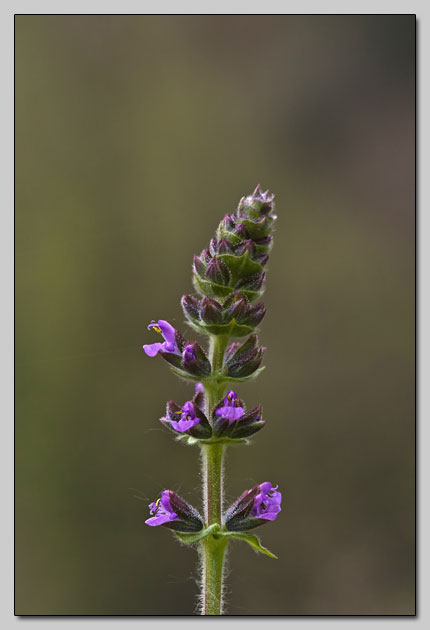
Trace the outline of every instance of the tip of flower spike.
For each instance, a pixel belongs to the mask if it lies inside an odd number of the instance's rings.
[[[270,193],[270,190],[268,189],[264,192],[262,192],[260,184],[258,184],[251,196],[250,196],[252,200],[255,200],[260,201],[264,203],[270,203],[275,199],[275,195]]]

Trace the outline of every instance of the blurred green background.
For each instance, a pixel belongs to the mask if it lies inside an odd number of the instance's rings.
[[[155,340],[145,325],[152,319],[165,318],[185,331],[179,300],[191,287],[191,256],[206,247],[221,217],[258,183],[276,193],[279,217],[266,294],[268,312],[261,329],[261,342],[268,347],[262,377],[237,389],[249,406],[263,402],[267,425],[250,447],[230,449],[227,464],[227,499],[234,499],[243,489],[265,480],[280,484],[285,506],[278,521],[259,530],[264,543],[281,558],[275,562],[238,543],[231,547],[227,593],[228,615],[409,614],[414,612],[414,165],[415,17],[411,15],[335,16],[56,16],[18,15],[16,23],[16,614],[190,614],[196,610],[196,552],[177,545],[169,531],[145,527],[147,503],[168,487],[200,506],[198,451],[177,445],[159,423],[167,398],[184,402],[192,390],[172,375],[162,360],[145,357],[141,345]]]

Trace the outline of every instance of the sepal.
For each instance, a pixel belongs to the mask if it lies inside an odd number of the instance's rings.
[[[236,342],[230,345],[226,352],[225,363],[228,377],[239,378],[248,377],[258,370],[261,364],[264,352],[266,348],[262,347],[258,347],[258,336],[254,333],[241,345]]]

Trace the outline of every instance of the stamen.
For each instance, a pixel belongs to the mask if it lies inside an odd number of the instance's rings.
[[[155,320],[152,320],[150,324],[148,325],[148,329],[152,328],[155,332],[163,334],[162,333],[162,332],[161,328],[160,328]]]
[[[154,515],[156,515],[158,510],[159,510],[161,498],[160,496],[156,501],[155,504],[155,508],[151,509],[150,513]]]

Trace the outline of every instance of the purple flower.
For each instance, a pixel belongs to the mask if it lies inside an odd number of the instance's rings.
[[[277,491],[278,486],[272,487],[271,482],[264,482],[258,486],[260,491],[255,497],[253,507],[251,511],[251,515],[260,518],[271,521],[275,520],[278,514],[281,510],[280,506],[282,497],[281,493]]]
[[[239,419],[243,416],[245,412],[242,403],[235,392],[232,389],[225,397],[223,401],[223,406],[216,408],[216,416],[220,417],[225,418],[231,423]]]
[[[178,421],[170,420],[170,423],[173,429],[179,432],[183,433],[200,422],[200,418],[194,414],[194,404],[188,401],[182,406],[181,410],[175,412],[178,418]]]
[[[192,402],[188,401],[181,407],[173,401],[168,401],[166,408],[166,416],[161,418],[160,421],[164,426],[178,434],[186,434],[198,439],[207,439],[211,437],[212,433],[212,429],[203,411],[199,406],[203,401],[200,390],[196,388],[196,392]]]
[[[197,342],[190,343],[182,336],[180,332],[163,319],[157,322],[153,321],[148,325],[148,329],[153,329],[164,337],[165,342],[157,342],[153,344],[147,344],[142,347],[148,356],[153,357],[159,354],[169,363],[185,377],[189,374],[199,377],[210,375],[211,369],[211,365],[205,353]]]
[[[152,357],[156,356],[160,352],[166,352],[175,354],[179,354],[179,349],[176,340],[176,330],[166,320],[159,320],[158,322],[152,321],[147,328],[152,329],[163,336],[165,340],[164,342],[158,342],[151,344],[147,344],[142,347],[148,356]]]
[[[155,502],[149,503],[150,514],[153,516],[145,521],[145,523],[151,526],[158,526],[178,519],[178,515],[174,512],[170,503],[169,491],[165,489],[162,493],[160,498]]]
[[[280,505],[282,497],[281,493],[277,491],[277,486],[272,486],[271,482],[264,482],[245,492],[229,507],[224,516],[226,528],[230,531],[242,531],[254,528],[266,522],[275,520],[281,509]]]
[[[213,413],[212,422],[213,434],[217,437],[224,437],[232,439],[241,439],[249,437],[258,431],[265,425],[265,421],[261,417],[263,409],[259,406],[245,413],[244,404],[238,397],[234,391],[230,391],[225,398],[221,400],[215,408]]]
[[[202,530],[203,524],[200,515],[195,509],[180,497],[173,490],[164,490],[159,498],[156,502],[152,502],[149,506],[151,517],[144,522],[150,526],[164,526],[178,531],[187,532],[196,532]]]

